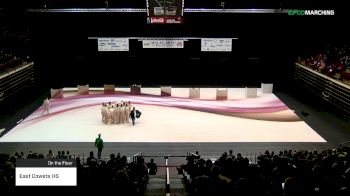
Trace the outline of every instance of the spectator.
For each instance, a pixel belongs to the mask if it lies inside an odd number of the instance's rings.
[[[46,156],[47,159],[53,159],[54,158],[54,154],[53,154],[51,149],[50,149],[48,154]]]
[[[157,166],[155,162],[154,164],[154,159],[151,159],[149,163],[147,163],[147,166],[149,170],[148,174],[149,172],[149,175],[156,175],[157,171]]]
[[[315,53],[308,53],[311,54],[308,58],[299,57],[296,61],[303,65],[307,66],[315,70],[328,76],[339,80],[344,82],[350,80],[350,58],[349,60],[350,48],[345,44],[341,46],[333,46],[327,45],[324,50],[319,50]]]
[[[88,166],[93,168],[97,166],[97,160],[94,156],[93,150],[92,152],[91,150],[90,155],[87,160],[87,164]]]
[[[229,158],[234,159],[235,157],[233,154],[233,150],[231,149],[230,148],[229,153],[226,158]]]
[[[58,151],[56,158],[59,159],[61,158],[61,151]]]
[[[66,155],[67,159],[71,159],[73,157],[70,155],[70,151],[67,151]]]
[[[115,159],[115,155],[113,152],[110,156],[110,160],[108,160],[107,165],[109,168],[114,168],[116,166],[117,162],[116,157]]]

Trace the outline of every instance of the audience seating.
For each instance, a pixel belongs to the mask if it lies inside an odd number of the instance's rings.
[[[347,195],[349,191],[350,181],[350,175],[349,148],[338,147],[340,148],[325,150],[320,152],[315,150],[309,151],[286,150],[275,153],[275,152],[266,151],[257,156],[255,162],[239,153],[233,153],[233,149],[228,153],[224,152],[218,159],[203,159],[198,153],[187,156],[187,163],[182,165],[178,170],[184,177],[184,182],[189,195],[265,195],[269,196],[298,195]],[[77,158],[78,187],[75,187],[74,191],[90,190],[91,187],[97,187],[101,190],[114,190],[120,193],[128,193],[128,195],[142,195],[146,188],[149,178],[147,166],[142,157],[137,157],[133,162],[129,163],[126,156],[111,154],[109,161],[98,160],[91,151],[86,164],[83,164],[79,157],[75,157],[70,154],[63,151],[55,155],[50,152],[47,155],[29,152],[26,156],[22,153],[16,153],[13,157],[6,154],[0,154],[0,184],[2,192],[11,192],[15,193],[20,190],[15,187],[15,169],[16,159],[21,158],[41,159],[58,158]]]
[[[214,162],[197,157],[191,156],[187,157],[187,163],[181,166],[178,170],[183,174],[187,190],[190,195],[282,195],[348,195],[350,186],[350,175],[349,150],[341,147],[336,149],[326,150],[321,152],[315,151],[305,151],[287,150],[276,153],[267,151],[257,156],[257,163],[252,164],[250,160],[239,153],[235,154],[231,153],[223,153],[219,159]]]
[[[59,151],[55,156],[50,149],[47,155],[30,152],[26,155],[23,153],[17,153],[11,157],[7,154],[0,154],[0,193],[7,193],[5,192],[15,193],[23,191],[25,192],[26,188],[19,188],[15,186],[15,171],[16,159],[26,158],[27,159],[46,159],[57,158],[62,159],[73,158],[77,158],[77,170],[78,186],[73,189],[62,188],[62,192],[83,192],[87,190],[90,193],[97,191],[97,192],[106,191],[115,191],[121,194],[127,193],[127,195],[142,195],[146,188],[148,180],[148,171],[147,166],[142,157],[137,157],[136,161],[129,163],[126,156],[122,156],[118,153],[116,157],[115,154],[111,154],[109,161],[99,160],[95,158],[92,151],[87,159],[87,163],[83,164],[81,158],[72,156],[69,152]]]
[[[344,83],[349,84],[350,79],[346,73],[350,73],[350,47],[345,44],[340,46],[332,46],[328,45],[314,53],[310,53],[304,56],[300,56],[297,60],[297,62],[303,65],[311,68],[332,78],[337,79],[344,82]]]

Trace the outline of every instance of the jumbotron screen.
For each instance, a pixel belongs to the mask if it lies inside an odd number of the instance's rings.
[[[147,10],[147,23],[152,24],[181,24],[183,21],[183,12],[184,0],[147,0],[147,6],[146,4]]]

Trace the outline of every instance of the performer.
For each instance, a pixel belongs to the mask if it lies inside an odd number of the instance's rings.
[[[109,120],[109,112],[106,104],[105,103],[101,109],[102,117],[103,122],[106,124],[108,124]]]
[[[127,103],[125,103],[126,108],[125,111],[126,122],[129,123],[129,115],[131,111],[131,108],[130,101]]]
[[[50,104],[48,97],[47,96],[43,102],[43,106],[44,110],[43,109],[42,116],[46,111],[47,114],[51,113],[49,112]]]
[[[111,107],[109,111],[110,117],[110,122],[111,124],[115,123],[115,110],[113,105],[111,105]]]
[[[141,116],[141,112],[137,110],[136,111],[134,106],[133,109],[130,113],[131,114],[129,114],[132,121],[133,127],[135,124],[135,119],[140,117]]]
[[[113,107],[113,110],[111,114],[112,117],[111,118],[113,119],[113,123],[116,124],[118,123],[117,115],[118,111],[117,105],[116,103]]]
[[[130,115],[130,113],[132,110],[133,106],[132,106],[130,101],[129,100],[128,110],[129,108],[129,113]],[[129,119],[129,115],[128,115],[128,116]]]
[[[95,147],[99,148],[98,149],[98,159],[101,159],[102,150],[104,147],[103,141],[101,137],[101,134],[98,134],[98,138],[96,138],[95,143]]]
[[[107,106],[108,110],[112,107],[112,105],[110,101]]]
[[[119,124],[120,124],[121,121],[120,118],[121,113],[120,115],[120,109],[119,104],[116,104],[116,110],[115,108],[116,114],[116,123]]]
[[[101,111],[102,121],[103,123],[105,121],[104,110],[105,105],[106,104],[102,103]]]
[[[126,109],[125,104],[126,103],[122,103],[121,105],[120,112],[120,117],[121,123],[124,123],[126,119],[125,114]]]

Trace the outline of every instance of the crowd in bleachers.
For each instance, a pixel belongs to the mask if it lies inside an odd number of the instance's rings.
[[[276,153],[267,151],[257,157],[257,164],[252,164],[250,160],[238,153],[235,156],[232,150],[228,153],[225,152],[220,158],[215,161],[203,159],[196,155],[188,157],[186,165],[182,165],[178,170],[184,174],[188,191],[192,195],[267,195],[271,196],[290,195],[348,195],[350,186],[350,165],[348,151],[341,148],[319,152],[317,151],[283,151]]]
[[[29,47],[31,39],[31,35],[29,29],[24,26],[21,26],[20,23],[13,23],[9,20],[0,20],[0,75],[8,72],[20,66],[24,65],[26,61],[29,61],[29,53],[30,55]],[[11,14],[0,11],[0,18],[9,18],[13,17]]]
[[[178,168],[179,172],[184,174],[186,189],[190,195],[264,195],[269,196],[310,195],[348,195],[350,186],[350,174],[349,149],[341,147],[330,150],[318,151],[303,151],[289,150],[281,151],[277,153],[268,151],[256,156],[256,161],[253,162],[251,157],[245,157],[240,153],[234,153],[232,149],[227,153],[223,153],[217,160],[210,159],[205,160],[197,153],[187,157],[187,163]],[[76,158],[77,162],[77,168],[78,186],[73,190],[78,191],[90,190],[93,191],[97,188],[104,191],[110,190],[131,195],[143,195],[148,182],[149,176],[157,172],[154,162],[146,164],[142,157],[137,157],[137,159],[131,162],[126,156],[111,154],[108,161],[97,159],[92,151],[87,159],[87,163],[83,164],[81,160],[68,152],[61,151],[54,155],[51,150],[47,155],[34,153],[30,152],[26,157],[23,153],[17,153],[11,157],[6,154],[0,154],[0,189],[4,192],[16,192],[15,183],[15,171],[16,159],[21,158],[47,159],[56,158]]]
[[[77,162],[77,175],[78,187],[63,189],[64,191],[73,192],[84,192],[88,191],[90,193],[104,191],[102,192],[114,191],[117,193],[127,193],[127,195],[143,195],[149,178],[149,172],[151,176],[157,173],[153,172],[156,165],[152,160],[151,163],[145,163],[144,158],[138,157],[133,161],[128,161],[127,157],[119,154],[111,154],[109,160],[97,159],[92,151],[87,159],[87,163],[83,164],[81,159],[70,154],[69,151],[58,151],[56,156],[50,149],[47,155],[30,152],[26,155],[22,152],[10,157],[8,154],[0,154],[0,192],[17,192],[22,189],[15,188],[15,171],[16,159],[47,159],[58,158],[63,159],[72,158],[76,158]],[[148,168],[149,165],[151,169]]]
[[[0,74],[8,72],[24,64],[24,61],[20,58],[14,55],[10,52],[5,49],[0,48]]]
[[[328,45],[322,50],[317,51],[313,53],[302,56],[298,58],[297,62],[307,66],[317,71],[335,79],[338,79],[347,83],[350,81],[350,47],[345,44],[341,46],[334,46]]]

